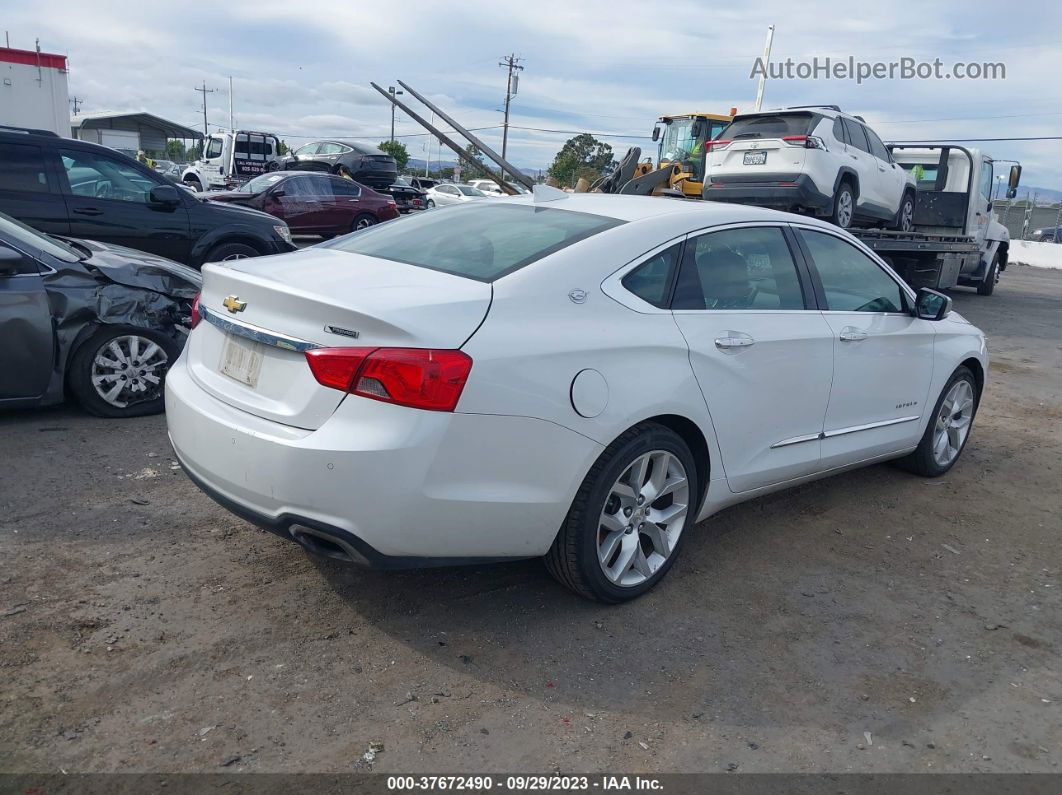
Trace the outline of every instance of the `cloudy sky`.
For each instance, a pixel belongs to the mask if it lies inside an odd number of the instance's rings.
[[[757,85],[749,72],[763,48],[767,24],[776,25],[772,60],[810,61],[813,57],[873,61],[942,59],[946,71],[956,62],[1003,62],[1006,80],[778,80],[767,83],[764,106],[831,103],[864,116],[886,141],[1062,135],[1062,5],[1052,1],[981,4],[951,0],[873,4],[800,2],[732,3],[685,1],[584,0],[505,2],[498,0],[420,0],[414,3],[349,0],[226,0],[219,2],[0,0],[0,26],[9,32],[12,46],[30,48],[39,36],[43,50],[70,55],[70,94],[83,99],[83,111],[144,110],[201,129],[200,95],[192,89],[206,80],[210,121],[228,125],[228,76],[233,76],[237,125],[277,132],[291,144],[326,136],[358,137],[375,143],[389,136],[390,108],[368,85],[404,79],[470,126],[499,126],[506,78],[499,57],[513,51],[525,67],[512,108],[512,123],[520,128],[510,131],[510,159],[525,168],[546,167],[571,130],[597,132],[621,154],[634,143],[646,146],[655,118],[665,112],[751,110]],[[1062,188],[1061,141],[983,143],[995,157],[1021,159],[1026,168],[1023,184]],[[416,158],[427,152],[420,128],[399,115],[396,131]],[[500,146],[500,128],[479,133]]]

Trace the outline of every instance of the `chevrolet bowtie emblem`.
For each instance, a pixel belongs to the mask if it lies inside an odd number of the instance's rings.
[[[240,301],[237,295],[228,295],[221,304],[232,314],[243,311],[247,305],[245,301]]]

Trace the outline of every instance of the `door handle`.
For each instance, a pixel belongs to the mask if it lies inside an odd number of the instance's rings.
[[[103,211],[100,209],[92,207],[87,207],[83,208],[74,208],[73,212],[78,214],[90,216],[95,216],[102,215]]]
[[[854,160],[858,160],[858,156],[854,154],[850,154],[850,157]]]
[[[862,341],[868,338],[867,332],[852,326],[847,326],[841,329],[839,337],[840,341]]]
[[[716,338],[714,342],[717,348],[722,349],[732,349],[752,346],[756,341],[748,335],[736,335],[732,334],[725,337]]]

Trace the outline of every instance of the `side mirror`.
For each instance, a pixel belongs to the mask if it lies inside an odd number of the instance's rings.
[[[656,126],[653,130],[652,135],[652,141],[657,142],[660,136],[660,127]]]
[[[1007,198],[1012,199],[1016,197],[1017,193],[1017,188],[1019,184],[1022,170],[1022,165],[1013,165],[1010,170],[1008,183]]]
[[[149,202],[154,205],[171,209],[180,205],[181,201],[180,196],[176,187],[168,185],[157,185],[151,188],[149,195]]]
[[[277,189],[270,191],[269,196],[273,198],[280,198],[286,195],[286,192],[282,189]]]
[[[4,246],[0,246],[0,278],[8,277],[16,275],[22,272],[22,265],[25,258],[23,254],[13,249]]]
[[[987,205],[987,211],[991,212],[993,209],[993,202],[990,200]]]
[[[692,124],[691,129],[691,138],[696,141],[700,138],[703,132],[703,123],[701,120],[697,120]]]
[[[946,295],[937,291],[924,287],[919,289],[916,299],[916,315],[921,319],[936,321],[942,320],[951,312],[952,304],[952,299]]]

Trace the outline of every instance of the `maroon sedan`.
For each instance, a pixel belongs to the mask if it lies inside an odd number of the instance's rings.
[[[200,193],[200,197],[212,201],[237,203],[266,212],[286,221],[292,233],[321,235],[327,237],[344,234],[399,217],[399,212],[393,198],[346,178],[317,172],[280,171],[259,175],[233,191]]]

